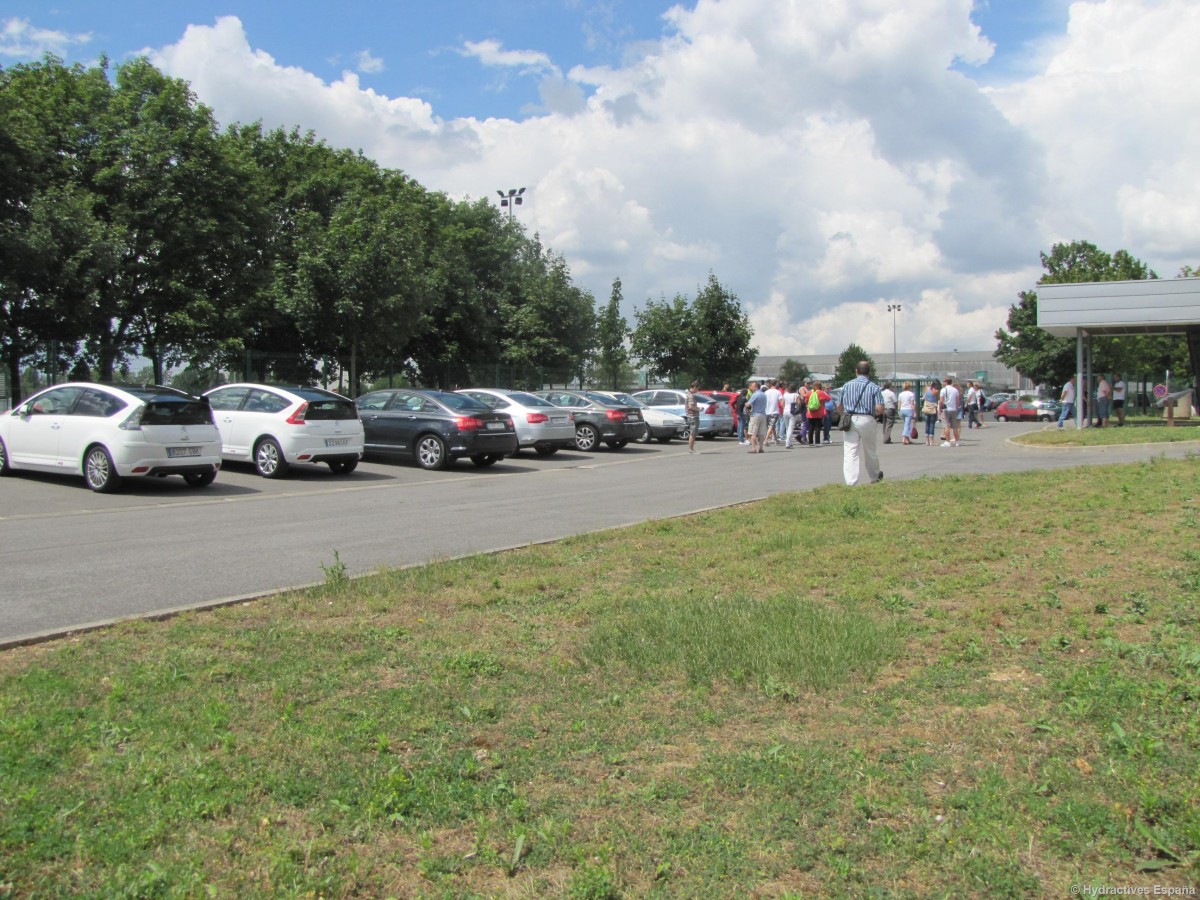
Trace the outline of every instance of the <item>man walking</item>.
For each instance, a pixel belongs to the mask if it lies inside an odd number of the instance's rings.
[[[766,411],[767,407],[767,395],[762,391],[758,382],[751,382],[752,395],[745,405],[749,418],[748,432],[750,444],[750,453],[764,453],[767,423]]]
[[[884,437],[883,444],[892,444],[892,432],[897,415],[897,397],[891,382],[885,382],[882,387],[881,394],[884,406],[884,416],[882,427]]]
[[[765,413],[767,417],[767,426],[768,430],[765,443],[775,443],[775,431],[780,412],[783,394],[777,387],[775,381],[769,381],[767,390],[765,391],[766,403]]]
[[[695,440],[699,425],[699,406],[697,396],[700,384],[694,380],[689,386],[686,392],[684,410],[688,431],[688,440],[689,454],[695,454]]]
[[[1072,375],[1064,385],[1060,397],[1062,407],[1057,424],[1058,429],[1062,429],[1065,421],[1074,418],[1075,403],[1076,397],[1076,376]]]
[[[1112,404],[1117,416],[1117,427],[1125,426],[1125,413],[1126,385],[1122,376],[1118,374],[1112,386]]]
[[[844,432],[843,451],[843,471],[845,483],[850,486],[859,484],[864,468],[868,483],[880,482],[884,476],[879,463],[877,442],[879,430],[876,420],[884,414],[883,398],[879,387],[870,380],[870,362],[861,360],[856,366],[856,378],[843,386],[839,408],[841,416],[850,416],[850,429]]]
[[[945,423],[945,432],[944,439],[940,446],[944,448],[959,446],[961,432],[962,400],[962,393],[951,377],[947,376],[944,380],[944,385],[940,393],[939,401]]]

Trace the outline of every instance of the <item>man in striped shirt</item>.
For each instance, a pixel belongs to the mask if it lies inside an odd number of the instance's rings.
[[[878,419],[885,412],[881,389],[870,380],[870,362],[861,360],[856,367],[857,377],[843,386],[838,410],[842,416],[850,416],[850,429],[844,432],[843,448],[843,472],[846,485],[853,486],[858,484],[865,467],[868,484],[881,481],[883,477],[878,454]]]

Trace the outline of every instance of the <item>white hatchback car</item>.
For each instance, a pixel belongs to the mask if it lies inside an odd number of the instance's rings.
[[[252,462],[260,475],[269,478],[282,477],[294,463],[326,463],[334,473],[345,474],[354,471],[364,452],[364,429],[354,402],[339,394],[318,388],[247,383],[223,385],[205,393],[221,436],[221,457],[229,461]]]
[[[38,392],[11,411],[0,416],[0,475],[19,469],[82,475],[90,489],[99,492],[115,491],[123,478],[181,475],[191,487],[211,485],[221,465],[219,436],[208,404],[202,399],[172,388],[156,386],[121,386],[78,382],[54,386]]]

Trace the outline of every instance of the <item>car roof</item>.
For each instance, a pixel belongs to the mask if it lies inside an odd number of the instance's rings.
[[[193,401],[204,399],[180,389],[162,385],[146,384],[130,384],[114,382],[90,382],[75,381],[54,385],[41,389],[38,393],[48,390],[66,387],[97,388],[124,395],[135,400],[144,401],[158,400]]]
[[[205,394],[221,389],[248,387],[290,393],[304,400],[326,400],[330,399],[349,400],[349,398],[338,393],[322,388],[299,385],[291,385],[261,382],[234,382],[227,384],[219,385],[205,392]]]

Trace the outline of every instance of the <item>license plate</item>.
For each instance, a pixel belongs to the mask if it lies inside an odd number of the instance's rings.
[[[349,438],[338,438],[334,439],[325,439],[325,447],[339,447],[348,445],[349,441]]]
[[[551,424],[558,425],[564,425],[568,423],[568,419],[565,417],[551,417]]]
[[[196,446],[191,446],[187,447],[167,447],[167,458],[197,457],[201,455],[201,448]]]
[[[629,421],[635,421],[633,422],[641,421],[640,413],[628,413],[627,417]]]
[[[505,430],[505,423],[498,421],[488,421],[486,424],[486,429],[493,431],[501,431]]]

